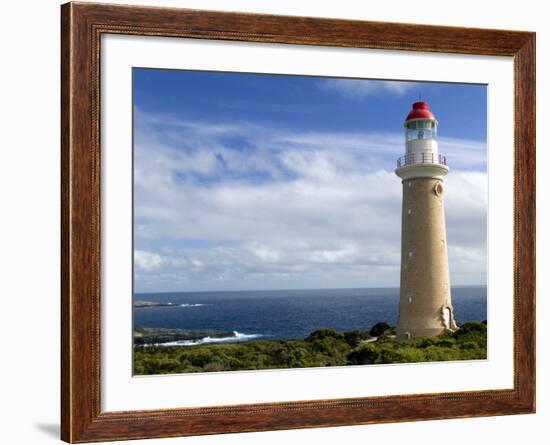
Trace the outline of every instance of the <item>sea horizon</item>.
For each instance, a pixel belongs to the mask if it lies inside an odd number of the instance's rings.
[[[358,286],[350,287],[329,287],[317,288],[305,287],[287,288],[265,289],[246,289],[224,290],[188,290],[156,291],[137,291],[133,292],[133,296],[151,294],[155,295],[168,294],[174,293],[179,294],[189,293],[194,294],[206,293],[247,292],[261,292],[294,291],[312,291],[349,290],[372,289],[400,289],[399,284],[394,286],[368,286],[356,287]],[[456,285],[451,285],[451,288],[486,287],[486,284],[458,284]]]

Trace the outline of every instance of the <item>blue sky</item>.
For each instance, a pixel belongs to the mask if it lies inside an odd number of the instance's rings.
[[[399,285],[401,184],[394,171],[396,158],[404,154],[403,121],[418,96],[427,101],[439,121],[439,150],[447,156],[452,171],[447,178],[446,208],[452,284],[478,284],[486,281],[486,86],[451,84],[169,70],[134,69],[134,233],[135,291],[184,291],[254,289],[395,286]]]

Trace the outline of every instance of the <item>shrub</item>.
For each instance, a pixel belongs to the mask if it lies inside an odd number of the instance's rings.
[[[406,355],[402,350],[387,349],[383,349],[380,354],[379,363],[387,364],[396,363],[401,363],[408,362]]]
[[[382,335],[387,331],[391,329],[391,326],[385,322],[379,322],[374,325],[369,332],[370,335],[374,337],[378,337]]]
[[[460,344],[460,349],[476,349],[478,348],[478,344],[474,341],[468,341]]]
[[[214,356],[211,350],[207,349],[205,350],[190,350],[188,354],[185,354],[180,357],[180,362],[184,357],[194,366],[200,367],[204,367],[214,359]]]
[[[344,333],[344,338],[348,345],[352,347],[357,347],[360,343],[363,337],[363,335],[360,331],[356,330],[355,331],[349,332]]]
[[[347,363],[351,365],[356,365],[373,364],[379,361],[380,353],[375,345],[371,344],[367,344],[356,350],[347,355]]]
[[[383,334],[379,336],[378,335],[376,342],[376,343],[380,344],[381,343],[394,343],[396,342],[395,338],[388,336],[390,335]]]
[[[460,327],[454,334],[455,337],[459,338],[473,333],[478,334],[487,334],[487,325],[483,323],[479,323],[467,322],[460,326]]]
[[[437,345],[441,347],[452,348],[455,344],[455,340],[452,338],[442,338],[444,339],[440,339],[438,343],[436,343]]]
[[[210,362],[203,367],[203,371],[208,372],[216,372],[225,371],[226,369],[225,365],[223,363],[219,362]]]
[[[328,337],[339,339],[344,339],[344,334],[340,333],[333,329],[324,328],[313,331],[306,339],[306,341],[313,342],[313,341],[322,340]]]
[[[440,342],[439,341],[437,338],[421,338],[417,343],[417,347],[422,348],[426,348],[428,347],[436,344]]]

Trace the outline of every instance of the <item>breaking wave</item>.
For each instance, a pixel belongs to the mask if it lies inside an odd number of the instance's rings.
[[[234,331],[234,336],[228,337],[221,337],[217,338],[208,336],[201,339],[191,340],[182,340],[163,343],[160,345],[165,346],[191,346],[212,343],[221,343],[238,342],[242,342],[262,337],[264,336],[260,334],[245,334]]]

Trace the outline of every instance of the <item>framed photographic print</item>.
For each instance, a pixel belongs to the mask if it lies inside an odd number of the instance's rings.
[[[68,443],[528,413],[535,411],[535,33],[129,6],[69,3],[62,6],[62,437]]]

